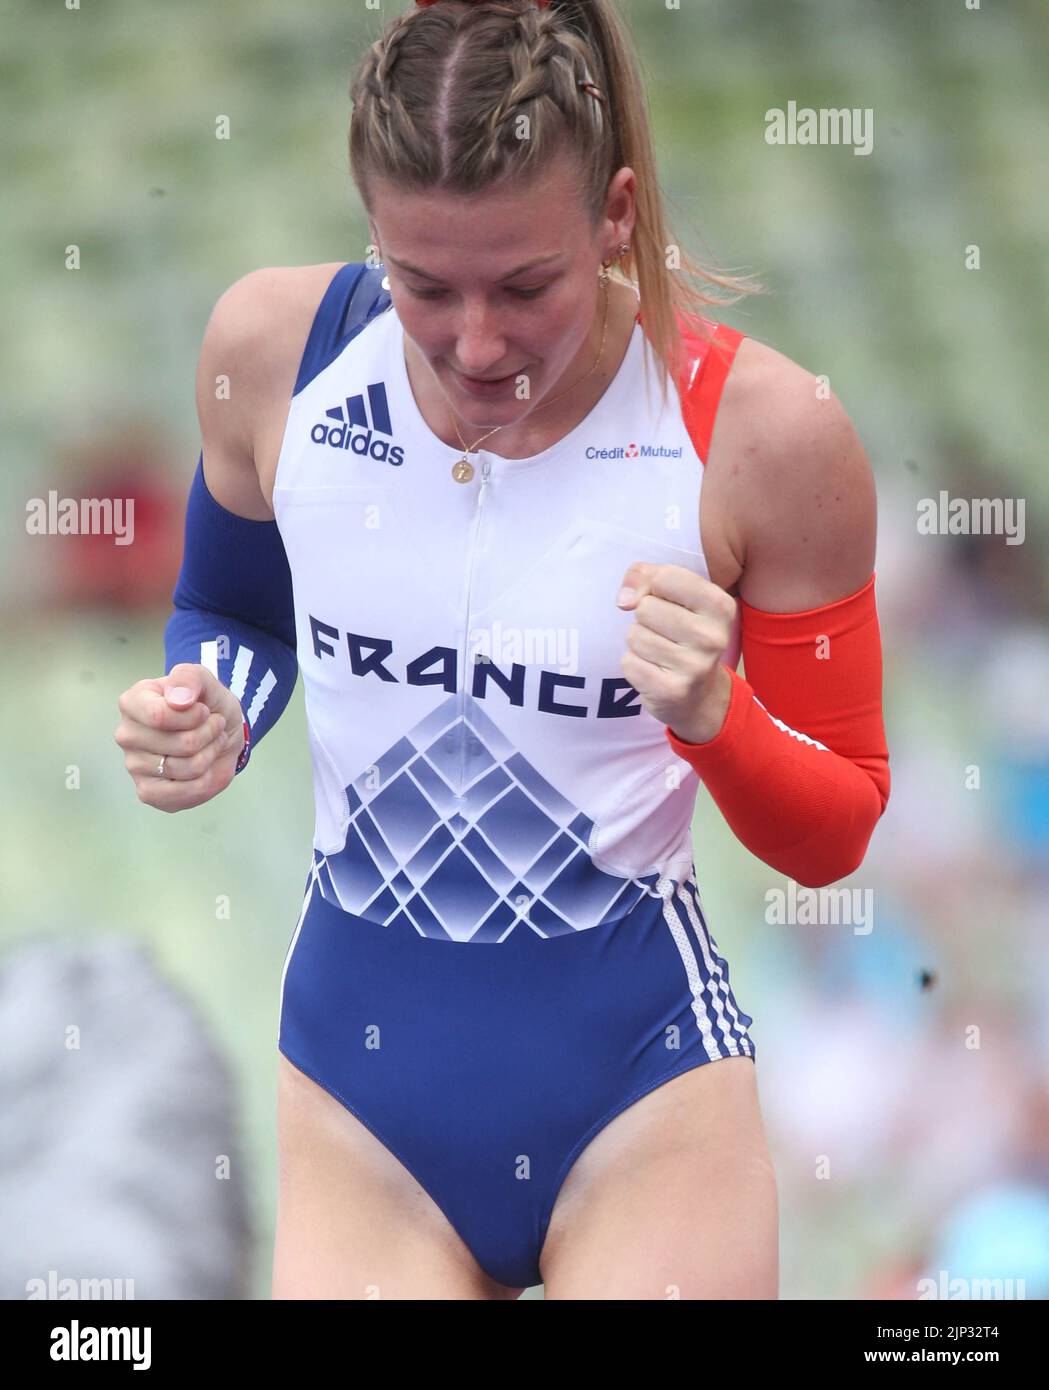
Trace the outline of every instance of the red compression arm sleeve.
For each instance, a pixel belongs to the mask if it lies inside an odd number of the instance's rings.
[[[872,576],[858,592],[831,604],[797,613],[780,614],[761,611],[741,600],[741,643],[746,679],[729,668],[734,688],[722,728],[711,741],[695,745],[679,739],[668,726],[666,733],[674,752],[696,769],[737,838],[761,860],[805,886],[818,887],[840,879],[858,868],[889,797],[890,779],[882,709],[882,656]]]

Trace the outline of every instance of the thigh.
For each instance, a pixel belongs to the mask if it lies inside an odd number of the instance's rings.
[[[676,1076],[628,1107],[594,1137],[571,1168],[555,1205],[541,1257],[547,1299],[729,1299],[778,1297],[778,1202],[775,1178],[760,1113],[754,1061],[746,1056],[708,1062]]]
[[[272,1288],[273,1299],[515,1299],[522,1290],[505,1288],[486,1275],[435,1203],[391,1153],[347,1108],[279,1053],[278,1100],[279,1185]]]

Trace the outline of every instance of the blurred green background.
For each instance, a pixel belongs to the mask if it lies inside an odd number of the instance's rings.
[[[879,925],[866,939],[833,927],[769,927],[764,893],[783,882],[736,843],[703,793],[696,814],[697,865],[706,908],[741,1006],[754,1017],[760,1090],[780,1181],[783,1298],[909,1297],[917,1272],[940,1258],[974,1194],[1014,1180],[1046,1190],[1048,1042],[1045,1005],[1049,776],[1044,685],[1049,588],[1046,572],[1049,159],[1046,152],[1049,13],[1038,0],[968,9],[963,0],[713,0],[622,4],[641,50],[672,227],[687,247],[763,278],[772,291],[715,314],[828,377],[861,432],[876,472],[880,501],[878,581],[893,797],[855,884],[874,889]],[[0,931],[7,946],[53,934],[119,933],[147,944],[165,973],[194,998],[236,1077],[253,1230],[252,1297],[268,1298],[276,1183],[275,1116],[277,990],[310,856],[313,806],[300,681],[288,712],[226,796],[171,818],[139,804],[114,741],[118,694],[142,676],[163,674],[162,634],[179,556],[159,539],[143,572],[127,547],[125,582],[109,590],[60,538],[26,536],[26,499],[71,494],[111,468],[137,474],[181,506],[198,454],[193,375],[204,325],[221,291],[255,267],[361,259],[369,238],[347,167],[348,82],[359,55],[400,5],[374,11],[350,0],[85,3],[76,11],[55,3],[8,4],[0,69],[0,145],[4,159],[2,564],[4,777]],[[938,492],[1026,499],[1026,540],[917,535],[916,504]],[[874,151],[766,144],[765,111],[797,105],[874,109]],[[959,1029],[988,1020],[982,1058],[963,1050]],[[845,1154],[831,1183],[814,1178],[817,1154]],[[989,1148],[986,1095],[1006,1107]],[[964,786],[970,765],[983,770],[979,791]],[[219,115],[230,117],[231,139],[214,138]],[[215,917],[220,894],[231,897],[230,920]],[[68,246],[80,247],[80,269],[66,269]],[[969,246],[979,246],[980,269],[965,269]]]

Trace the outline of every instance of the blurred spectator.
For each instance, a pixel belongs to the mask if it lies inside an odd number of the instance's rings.
[[[74,1281],[61,1296],[91,1297],[95,1281],[111,1281],[119,1296],[140,1299],[234,1299],[248,1297],[250,1243],[248,1176],[237,1139],[231,1080],[195,1008],[159,976],[143,950],[128,940],[97,938],[82,943],[55,938],[17,944],[0,961],[0,1231],[0,1298],[53,1297],[56,1281]]]
[[[51,609],[57,606],[75,611],[91,608],[150,613],[169,604],[182,554],[184,516],[190,473],[171,464],[155,430],[144,427],[130,427],[113,436],[96,438],[79,446],[56,471],[42,475],[37,494],[46,504],[48,491],[55,491],[58,499],[103,499],[123,506],[123,524],[132,542],[119,544],[112,533],[26,536],[29,545],[42,548],[49,561],[42,573],[43,599]]]

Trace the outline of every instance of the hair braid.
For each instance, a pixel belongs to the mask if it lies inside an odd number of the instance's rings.
[[[410,135],[410,120],[393,78],[401,47],[410,35],[413,16],[410,12],[396,18],[369,48],[357,80],[362,96],[365,92],[374,104],[372,109],[363,100],[361,104],[369,119],[373,138],[383,145],[394,147],[398,139]]]

